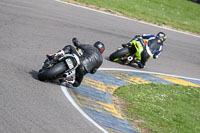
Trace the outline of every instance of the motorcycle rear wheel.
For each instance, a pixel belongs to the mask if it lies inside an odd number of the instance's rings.
[[[129,48],[125,47],[126,48],[123,48],[119,50],[116,51],[110,55],[109,59],[112,61],[118,61],[123,57],[130,55],[130,51]]]
[[[59,63],[52,67],[52,68],[44,70],[40,70],[38,75],[38,79],[41,81],[49,80],[55,78],[57,78],[55,77],[65,72],[67,68],[64,62],[59,62]]]

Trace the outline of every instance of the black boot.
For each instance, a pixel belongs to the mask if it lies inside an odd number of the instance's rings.
[[[138,67],[140,68],[144,68],[144,65],[140,62],[138,62]]]

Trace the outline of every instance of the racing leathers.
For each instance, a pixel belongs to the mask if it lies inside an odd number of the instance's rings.
[[[83,51],[83,55],[79,57],[81,58],[80,59],[81,65],[77,68],[75,77],[75,81],[73,85],[74,86],[76,87],[80,85],[82,81],[85,74],[89,73],[94,74],[97,70],[102,64],[103,63],[103,59],[102,55],[99,50],[95,47],[91,45],[76,43],[75,42],[75,46],[79,48]]]
[[[83,79],[84,76],[88,73],[94,74],[101,65],[103,63],[103,59],[102,55],[99,50],[95,47],[91,45],[85,44],[80,44],[78,40],[75,37],[73,40],[74,45],[82,50],[82,55],[80,55],[76,52],[76,50],[73,46],[69,45],[65,46],[62,50],[58,52],[58,56],[60,54],[74,53],[78,55],[79,55],[80,62],[80,65],[76,68],[75,77],[75,81],[71,84],[75,87],[78,87],[81,83]]]
[[[155,59],[157,59],[159,55],[163,50],[163,42],[161,42],[155,35],[145,34],[141,35],[143,36],[138,35],[133,38],[128,44],[129,46],[133,46],[132,49],[136,54],[136,57],[141,61],[138,64],[139,67],[142,68],[144,67],[146,63],[149,58],[149,57]],[[136,48],[132,45],[134,45],[134,43],[137,43],[138,44]]]

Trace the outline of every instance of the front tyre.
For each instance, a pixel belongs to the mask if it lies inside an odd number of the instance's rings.
[[[124,48],[120,48],[122,49],[116,51],[110,55],[109,59],[112,61],[119,61],[122,57],[127,56],[130,54],[129,48],[125,47]]]
[[[57,76],[60,74],[65,72],[67,68],[64,62],[59,62],[59,63],[52,67],[52,68],[44,70],[40,70],[38,75],[38,79],[41,81],[43,81],[55,78]]]

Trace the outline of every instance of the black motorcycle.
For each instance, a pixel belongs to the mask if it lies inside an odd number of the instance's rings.
[[[72,77],[75,73],[76,68],[80,65],[79,55],[73,54],[73,53],[71,54],[66,54],[55,61],[55,60],[47,58],[44,62],[42,67],[39,71],[38,78],[40,81],[51,80],[62,78],[68,78]],[[77,53],[81,55],[81,50],[79,49],[77,49]]]

